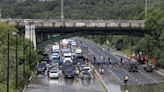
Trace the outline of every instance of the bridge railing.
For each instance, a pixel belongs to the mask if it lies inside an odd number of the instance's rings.
[[[31,24],[33,24],[37,27],[135,27],[144,28],[145,24],[144,26],[144,20],[62,20],[46,19],[1,19],[0,21],[3,22],[13,25],[18,26],[23,26]]]

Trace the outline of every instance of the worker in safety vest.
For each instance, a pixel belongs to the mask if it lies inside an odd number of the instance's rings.
[[[128,75],[124,76],[124,83],[127,84],[128,80],[128,76],[126,76]]]

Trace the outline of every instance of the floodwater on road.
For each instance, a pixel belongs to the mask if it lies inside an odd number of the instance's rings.
[[[96,79],[86,80],[82,81],[82,80],[78,78],[73,78],[75,79],[61,77],[58,79],[49,79],[47,76],[39,75],[35,77],[34,77],[31,82],[28,86],[25,92],[105,92],[103,88],[100,84],[98,80]]]
[[[139,85],[130,85],[132,86],[128,85],[130,86],[125,86],[125,85],[121,87],[122,91],[123,92],[164,92],[164,83],[161,83],[157,84],[153,84]]]

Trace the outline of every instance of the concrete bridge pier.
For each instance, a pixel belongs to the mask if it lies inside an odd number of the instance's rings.
[[[31,45],[35,48],[33,49],[36,50],[36,39],[35,26],[34,24],[26,24],[25,27],[25,38],[30,40],[30,42],[31,40],[33,44]]]

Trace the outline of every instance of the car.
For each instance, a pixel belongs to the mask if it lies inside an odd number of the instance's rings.
[[[75,55],[73,59],[73,62],[76,66],[77,63],[81,64],[85,64],[85,59],[83,55],[78,56],[80,55]]]
[[[64,70],[64,76],[67,78],[74,78],[75,74],[75,71],[73,67],[70,67]]]
[[[88,71],[84,71],[82,72],[81,73],[81,78],[82,80],[87,79],[89,79],[90,81],[91,77],[91,73],[87,72]]]
[[[63,59],[63,63],[68,62],[73,63],[72,59],[69,57]]]
[[[152,65],[146,65],[145,67],[144,65],[144,70],[147,72],[153,72],[154,68]]]
[[[82,68],[82,71],[85,71],[91,73],[91,68],[87,66],[86,66]]]
[[[52,62],[54,64],[59,66],[60,60],[59,58],[54,58]]]
[[[52,52],[51,53],[51,59],[58,58],[60,58],[60,52],[56,51]]]
[[[50,63],[49,57],[43,57],[42,56],[41,61],[47,61],[45,62]]]
[[[65,71],[69,68],[74,68],[74,64],[73,66],[72,62],[65,62],[64,64],[63,62],[62,69],[63,74],[64,72]]]
[[[87,67],[87,65],[85,64],[83,64],[79,66],[80,70],[81,72],[83,68],[83,67]]]
[[[50,79],[51,78],[59,78],[59,70],[57,69],[51,68],[53,69],[50,69],[48,73]]]
[[[138,68],[137,64],[133,63],[134,64],[130,64],[129,67],[129,72],[138,72]]]
[[[37,66],[37,74],[40,74],[46,71],[46,64],[44,63],[39,63]]]

